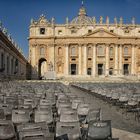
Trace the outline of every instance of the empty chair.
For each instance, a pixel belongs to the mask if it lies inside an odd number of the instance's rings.
[[[21,134],[24,134],[28,132],[31,132],[32,135],[29,136],[28,134],[28,136],[26,135],[26,138],[24,139],[29,139],[30,136],[33,140],[34,137],[35,139],[40,138],[38,139],[44,138],[43,136],[39,137],[39,135],[33,135],[33,134],[37,132],[38,134],[40,132],[41,136],[42,134],[43,133],[45,133],[46,137],[45,135],[45,139],[46,140],[46,138],[50,140],[53,140],[54,137],[53,136],[49,131],[49,130],[48,126],[46,122],[42,122],[38,123],[28,123],[22,124],[17,126],[17,131],[19,134],[20,136],[22,131],[23,132],[26,132],[24,133]],[[41,130],[42,132],[41,134]]]
[[[26,110],[30,112],[30,114],[32,114],[32,110],[33,110],[31,105],[19,105],[18,104],[17,109],[22,110]]]
[[[14,128],[14,126],[12,122],[10,121],[4,120],[0,120],[0,140],[16,140],[17,138]]]
[[[51,138],[49,139],[48,136],[48,135],[45,130],[37,130],[35,131],[29,130],[27,131],[23,131],[19,132],[19,140],[50,140],[54,140]]]
[[[12,115],[12,109],[15,107],[13,105],[7,104],[0,104],[0,108],[4,110],[4,113],[7,119],[8,117],[10,119]]]
[[[6,119],[6,117],[4,113],[4,110],[0,108],[0,120],[2,120]]]
[[[72,108],[69,107],[65,108],[67,107],[62,107],[60,110],[60,114],[68,114],[66,115],[70,114],[74,114],[78,112],[77,111],[72,109]]]
[[[35,108],[37,104],[37,103],[38,102],[33,99],[24,99],[24,105],[31,105],[33,109],[34,108]]]
[[[80,126],[79,122],[68,123],[62,122],[57,122],[56,127],[56,140],[58,136],[59,137],[62,136],[66,134],[67,135],[69,140],[77,140],[81,138]]]
[[[81,99],[76,99],[72,101],[72,109],[77,109],[79,104],[83,103],[85,102]]]
[[[88,114],[89,110],[89,104],[79,104],[78,107],[77,111],[78,115],[82,115],[86,116]]]
[[[126,114],[129,112],[137,112],[138,105],[139,103],[137,99],[138,98],[133,98],[135,97],[129,99],[127,104],[125,104]]]
[[[35,110],[35,113],[34,122],[47,122],[47,124],[49,124],[53,122],[53,120],[52,111],[50,110]]]
[[[120,93],[112,93],[112,96],[110,102],[110,104],[111,102],[114,106],[119,99],[120,95]]]
[[[70,102],[65,102],[67,103],[63,102],[65,103],[59,103],[58,106],[58,110],[57,111],[59,116],[60,114],[60,112],[62,108],[71,108],[72,106]]]
[[[30,120],[30,112],[26,110],[13,110],[12,113],[12,122],[16,124],[29,122]]]
[[[87,123],[89,123],[91,121],[97,121],[101,120],[101,109],[100,108],[98,109],[90,109],[86,118],[87,119]]]
[[[80,123],[81,122],[85,120],[87,115],[88,115],[89,109],[89,104],[79,104],[78,107],[77,111]]]
[[[46,105],[50,106],[51,105],[51,101],[46,99],[40,99],[40,101],[39,105],[43,105],[48,106]]]
[[[25,131],[32,130],[48,130],[49,132],[48,126],[46,122],[40,122],[38,123],[27,123],[21,124],[17,126],[17,132]]]
[[[87,140],[105,140],[110,139],[108,140],[112,139],[112,134],[111,125],[111,121],[109,120],[105,120],[103,121],[93,121],[89,123],[88,130]]]

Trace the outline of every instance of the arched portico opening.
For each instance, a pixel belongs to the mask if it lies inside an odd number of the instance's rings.
[[[45,77],[45,73],[47,72],[47,60],[45,58],[41,58],[40,60],[39,58],[38,67],[38,73],[39,79],[43,79],[41,78]]]

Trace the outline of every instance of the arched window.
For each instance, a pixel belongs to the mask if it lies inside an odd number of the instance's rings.
[[[76,49],[77,48],[73,47],[71,49],[71,55],[74,56],[76,55]]]
[[[44,55],[45,53],[44,47],[41,47],[40,50],[40,55]]]
[[[98,52],[97,50],[98,55],[104,55],[104,50],[102,46],[99,46],[98,48]]]
[[[113,54],[113,47],[110,47],[109,53],[111,57]]]
[[[88,47],[88,56],[91,56],[92,55],[92,51],[91,47]]]
[[[125,47],[124,50],[124,55],[128,55],[128,47]]]
[[[58,55],[62,55],[62,48],[60,46],[58,49]]]

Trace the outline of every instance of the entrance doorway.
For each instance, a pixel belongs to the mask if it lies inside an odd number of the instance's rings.
[[[105,65],[101,64],[98,64],[98,75],[103,75],[103,66]]]
[[[92,70],[93,69],[89,68],[87,70],[87,75],[91,75],[92,74]]]
[[[124,72],[124,75],[129,75],[129,64],[124,64],[123,68]]]
[[[113,75],[113,68],[110,68],[109,71],[109,75]]]
[[[43,76],[44,78],[46,71],[47,73],[47,60],[45,58],[41,58],[39,61],[38,66],[38,75],[39,79],[43,79]]]
[[[77,68],[76,64],[71,64],[71,75],[76,75],[77,73]]]

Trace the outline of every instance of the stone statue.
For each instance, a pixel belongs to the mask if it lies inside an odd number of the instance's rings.
[[[117,24],[117,18],[115,16],[114,20],[114,24]]]
[[[96,19],[97,18],[93,17],[93,24],[96,24]]]
[[[33,18],[32,20],[31,18],[31,24],[35,23],[34,22]]]
[[[3,31],[3,32],[6,36],[8,32],[6,28],[4,28]]]
[[[103,18],[104,17],[100,16],[100,24],[103,24]]]
[[[53,25],[55,22],[55,18],[53,17],[51,21]]]
[[[135,17],[133,17],[132,20],[132,24],[135,25]]]
[[[109,24],[109,17],[107,15],[106,20],[106,24]]]
[[[2,22],[0,20],[0,29],[2,29]]]
[[[120,25],[124,24],[123,23],[123,19],[124,18],[120,17]]]
[[[48,71],[53,71],[53,66],[52,62],[49,62],[48,65]]]
[[[69,18],[67,16],[66,18],[66,24],[70,23],[69,22]]]

